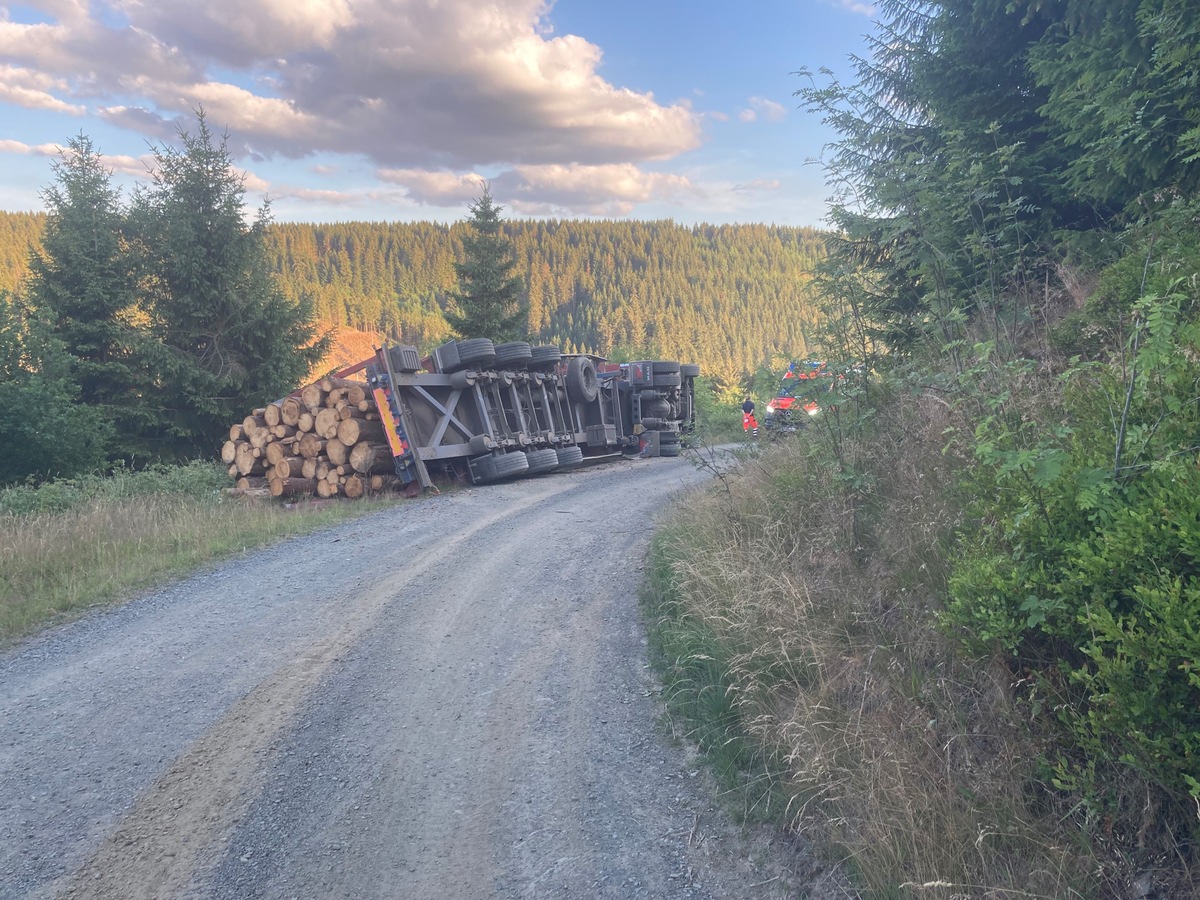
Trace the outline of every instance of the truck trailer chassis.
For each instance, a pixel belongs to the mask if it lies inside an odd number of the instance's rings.
[[[478,338],[445,343],[423,360],[415,347],[401,345],[380,347],[374,356],[336,374],[343,377],[363,371],[381,419],[398,478],[406,485],[433,486],[432,472],[453,470],[476,484],[574,467],[591,458],[613,455],[678,456],[682,442],[695,428],[695,382],[700,367],[661,359],[615,364],[588,354],[561,355],[558,348],[517,342],[497,344]]]

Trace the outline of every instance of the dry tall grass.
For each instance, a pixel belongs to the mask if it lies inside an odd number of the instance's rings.
[[[840,846],[865,892],[873,896],[967,897],[1094,897],[1106,894],[1107,868],[1065,827],[1033,777],[1039,743],[1010,700],[1012,677],[1002,665],[958,658],[936,628],[935,615],[943,583],[948,532],[956,523],[956,502],[949,494],[955,462],[941,452],[948,408],[932,395],[889,405],[889,418],[869,444],[843,444],[843,469],[813,447],[820,436],[804,434],[768,449],[721,489],[688,499],[656,549],[658,584],[647,597],[668,685],[677,697],[696,690],[695,654],[721,660],[720,685],[747,740],[770,760],[792,826]],[[690,639],[700,650],[682,650]]]

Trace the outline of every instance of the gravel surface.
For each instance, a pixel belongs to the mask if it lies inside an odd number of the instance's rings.
[[[797,839],[766,828],[741,829],[726,816],[692,751],[668,739],[636,600],[645,550],[657,516],[675,493],[710,477],[683,459],[636,460],[428,497],[222,564],[121,606],[51,631],[0,654],[0,898],[747,898],[847,896],[842,879]]]

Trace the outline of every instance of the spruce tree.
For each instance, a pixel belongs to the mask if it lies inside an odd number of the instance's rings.
[[[234,166],[226,137],[216,138],[200,110],[195,132],[179,131],[180,146],[156,148],[152,185],[135,193],[132,217],[151,277],[146,283],[153,328],[159,342],[158,370],[162,381],[157,403],[163,437],[162,454],[180,457],[210,454],[231,422],[241,418],[248,407],[263,405],[286,394],[305,379],[327,350],[327,339],[318,339],[311,305],[303,298],[295,302],[284,294],[271,273],[265,241],[271,215],[265,204],[249,226],[244,215],[245,187]]]
[[[0,294],[0,485],[32,477],[72,476],[100,468],[105,462],[105,453],[112,426],[99,409],[79,403],[80,388],[71,375],[76,361],[54,335],[52,318],[32,309],[20,300]]]
[[[112,442],[107,450],[110,457],[131,459],[143,455],[145,448],[136,437],[150,422],[150,413],[145,404],[147,344],[137,300],[135,266],[124,235],[125,213],[118,191],[111,185],[111,174],[89,138],[81,135],[71,140],[54,167],[55,182],[41,192],[49,212],[40,250],[31,253],[27,300],[47,322],[70,359],[68,376],[78,387],[78,402],[98,411]]]
[[[523,280],[515,274],[516,260],[512,247],[501,233],[503,221],[499,215],[503,208],[494,204],[489,188],[485,187],[482,195],[470,207],[471,215],[467,222],[471,229],[463,240],[465,260],[454,265],[460,289],[450,296],[459,311],[447,311],[446,318],[452,327],[461,337],[487,337],[497,341],[509,341],[524,338],[528,333],[529,305]]]

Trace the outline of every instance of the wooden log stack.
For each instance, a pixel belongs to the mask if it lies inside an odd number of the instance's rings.
[[[377,409],[365,382],[327,377],[303,388],[298,394],[256,410],[232,427],[219,455],[239,487],[265,484],[273,497],[359,497],[375,495],[396,487],[393,459]]]

